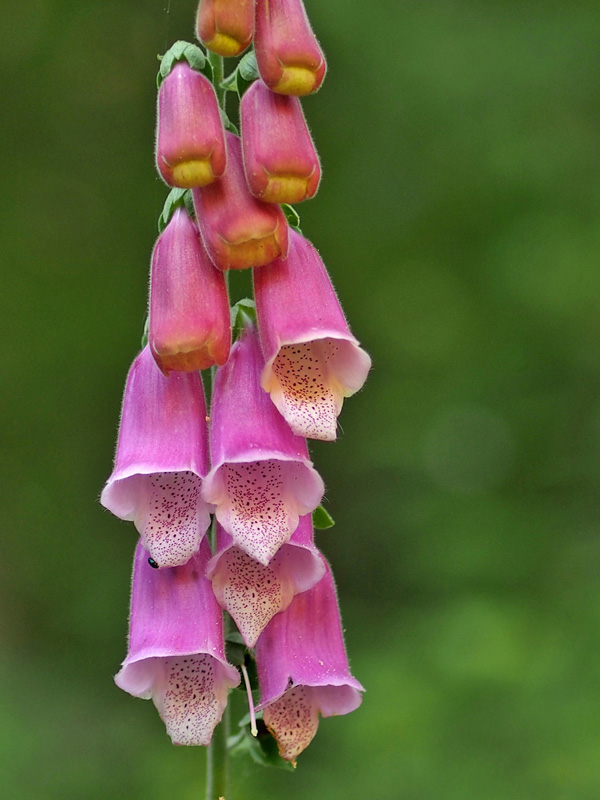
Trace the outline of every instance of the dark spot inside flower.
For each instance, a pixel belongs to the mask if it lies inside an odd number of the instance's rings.
[[[158,563],[153,559],[150,556],[148,559],[148,564],[154,569],[158,569],[159,567]]]

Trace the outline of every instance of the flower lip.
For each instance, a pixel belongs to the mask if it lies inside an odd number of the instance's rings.
[[[254,647],[261,632],[275,614],[288,607],[294,595],[309,589],[324,576],[324,566],[313,543],[312,521],[310,515],[301,516],[298,527],[288,542],[280,547],[268,567],[254,560],[239,548],[221,526],[217,524],[217,553],[208,564],[206,574],[213,584],[213,590],[221,607],[228,611],[234,620],[247,646]]]

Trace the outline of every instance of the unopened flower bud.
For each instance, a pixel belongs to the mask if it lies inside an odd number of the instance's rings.
[[[278,205],[261,202],[249,193],[244,174],[240,140],[235,134],[227,133],[228,169],[220,180],[211,185],[193,190],[194,203],[204,244],[213,263],[221,270],[238,269],[267,264],[277,258],[286,258],[288,246],[288,228],[285,216]]]
[[[191,68],[187,62],[179,61],[161,84],[158,96],[158,112],[156,154],[157,169],[168,185],[183,188],[203,186],[213,182],[226,171],[226,154],[223,126],[214,89],[206,77]]]
[[[257,0],[257,8],[255,38],[255,51],[259,71],[263,80],[271,90],[280,93],[301,96],[318,90],[323,80],[326,69],[326,62],[322,51],[311,28],[302,0]]]
[[[169,223],[157,241],[152,255],[149,332],[149,342],[154,358],[165,376],[172,370],[188,372],[224,364],[228,357],[231,337],[229,303],[223,274],[214,267],[202,244],[198,229],[183,207],[179,207],[175,211]]]
[[[300,102],[297,97],[277,94],[269,90],[261,80],[256,80],[243,96],[240,107],[241,123],[241,136],[246,178],[251,192],[254,196],[268,202],[293,204],[314,196],[319,184],[321,172],[318,156],[306,124]]]
[[[197,35],[201,42],[210,50],[222,56],[237,56],[247,47],[252,38],[254,30],[254,16],[255,4],[254,0],[200,0],[197,15]]]

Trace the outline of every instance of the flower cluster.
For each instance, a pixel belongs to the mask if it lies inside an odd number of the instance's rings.
[[[241,681],[237,668],[226,661],[222,609],[228,612],[257,667],[260,700],[258,708],[284,759],[293,762],[316,734],[319,716],[346,714],[360,705],[362,687],[349,672],[331,568],[314,545],[312,515],[323,497],[324,485],[309,456],[306,439],[334,440],[343,400],[362,387],[371,361],[351,333],[322,260],[281,206],[314,197],[320,181],[320,164],[298,97],[318,90],[324,78],[326,63],[300,0],[200,0],[196,35],[210,53],[196,46],[178,42],[162,59],[159,79],[156,163],[159,174],[173,190],[166,204],[152,258],[146,343],[130,369],[125,390],[114,469],[102,493],[101,503],[120,518],[133,521],[140,536],[134,560],[128,655],[115,679],[119,687],[138,697],[152,698],[174,743],[207,745],[223,714],[229,690]],[[240,301],[230,313],[227,270],[252,268],[255,302]],[[252,41],[253,49],[227,78],[211,83],[211,54],[238,56]],[[240,96],[240,136],[223,110],[222,93],[233,86]],[[214,377],[208,414],[201,371],[211,368]]]

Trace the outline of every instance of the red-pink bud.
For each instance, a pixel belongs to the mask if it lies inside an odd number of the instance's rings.
[[[222,56],[237,56],[247,47],[252,38],[254,30],[254,18],[255,4],[254,0],[200,0],[197,15],[197,34],[200,41],[210,50]]]
[[[180,207],[176,209],[169,223],[157,241],[153,252],[150,301],[149,342],[152,353],[161,371],[167,376],[171,370],[188,372],[207,368],[216,364],[223,365],[228,359],[231,338],[229,302],[223,274],[215,269],[204,249],[197,228],[184,209]]]
[[[156,157],[157,170],[168,185],[183,188],[203,186],[213,182],[226,171],[226,155],[223,126],[214,89],[206,77],[193,69],[184,60],[176,64],[160,86],[158,97],[158,111]]]
[[[258,68],[262,79],[272,91],[300,96],[316,91],[322,83],[326,69],[326,62],[322,51],[311,28],[302,0],[257,0],[255,39],[254,45]]]
[[[213,263],[221,270],[238,269],[267,264],[277,258],[285,258],[288,250],[288,228],[285,216],[278,205],[261,202],[249,193],[244,175],[240,139],[233,134],[227,132],[228,168],[224,176],[213,184],[193,191],[194,203],[204,244]]]
[[[317,154],[305,121],[300,101],[297,97],[272,93],[261,80],[256,80],[243,96],[240,107],[241,135],[245,174],[251,193],[264,201],[279,203],[296,203],[315,195],[319,184],[321,172]]]

